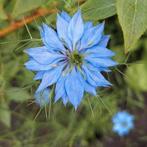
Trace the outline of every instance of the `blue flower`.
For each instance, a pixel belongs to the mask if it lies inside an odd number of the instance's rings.
[[[121,136],[127,135],[128,134],[130,130],[134,128],[134,116],[125,111],[121,111],[123,112],[119,112],[114,115],[112,119],[113,125],[113,131],[117,133]]]
[[[44,90],[40,92],[36,92],[34,98],[35,96],[35,100],[36,104],[40,106],[40,107],[44,107],[45,105],[49,104],[49,100],[50,90],[46,88],[45,90],[44,88]]]
[[[61,99],[65,105],[69,101],[76,109],[80,103],[83,97],[85,91],[92,94],[92,95],[96,95],[96,87],[107,87],[111,85],[103,76],[101,72],[106,72],[110,71],[109,67],[115,66],[117,63],[110,58],[115,55],[112,51],[106,48],[109,39],[109,35],[104,35],[104,23],[101,23],[95,26],[90,22],[84,22],[81,15],[81,10],[75,13],[73,17],[70,17],[65,11],[57,15],[56,31],[50,27],[44,24],[40,27],[40,32],[43,43],[43,47],[30,48],[25,51],[30,57],[29,61],[25,63],[26,68],[32,71],[36,72],[35,80],[42,80],[37,90],[37,92],[43,91],[44,89],[52,87],[52,85],[55,85],[55,101]]]

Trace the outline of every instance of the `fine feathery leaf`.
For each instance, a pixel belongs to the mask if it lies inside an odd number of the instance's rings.
[[[146,18],[147,10],[147,0],[117,0],[116,6],[117,8],[117,12],[120,24],[122,28],[124,37],[125,51],[126,52],[133,50],[134,47],[137,41],[145,31],[147,27],[147,16]]]

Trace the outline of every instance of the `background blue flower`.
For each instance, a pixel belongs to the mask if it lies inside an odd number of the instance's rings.
[[[109,39],[109,35],[104,35],[104,23],[101,23],[95,26],[93,26],[92,22],[88,22],[84,23],[81,14],[80,10],[71,17],[65,12],[57,15],[57,32],[50,27],[44,24],[40,28],[41,37],[44,45],[41,47],[31,48],[24,51],[29,55],[30,59],[25,65],[27,69],[38,72],[37,73],[34,79],[37,80],[42,80],[36,92],[40,92],[54,84],[56,84],[55,89],[55,102],[61,98],[64,104],[70,102],[76,109],[80,103],[83,97],[85,91],[94,95],[96,95],[96,87],[107,87],[111,85],[103,76],[101,73],[103,71],[108,72],[110,67],[115,66],[117,63],[110,58],[115,55],[112,51],[106,48]]]
[[[130,130],[134,128],[134,116],[125,111],[121,111],[119,112],[114,115],[112,119],[113,125],[113,131],[117,133],[121,136],[127,135],[130,131]]]
[[[44,88],[44,90],[40,92],[36,92],[34,98],[35,96],[35,100],[36,104],[40,106],[41,107],[43,107],[49,103],[49,98],[50,90],[46,88],[45,90]]]

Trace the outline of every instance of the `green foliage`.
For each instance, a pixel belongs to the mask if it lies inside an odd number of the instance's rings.
[[[117,5],[116,3],[117,8],[117,12],[119,20],[120,23],[123,31],[125,44],[125,52],[127,52],[133,49],[137,41],[145,31],[147,28],[147,1],[145,0],[117,0]]]
[[[116,46],[111,49],[116,53],[116,54],[117,55],[112,58],[119,63],[124,63],[126,59],[125,52],[124,54],[123,47],[121,46]]]
[[[115,0],[90,0],[86,1],[83,5],[82,8],[85,18],[85,19],[94,20],[98,20],[107,18],[116,14],[115,4]]]
[[[147,91],[147,75],[146,77],[147,73],[146,64],[142,63],[136,63],[135,65],[135,62],[133,66],[132,64],[128,69],[126,74],[127,78],[127,82],[129,83],[131,87],[138,91]]]
[[[16,18],[17,17],[23,14],[32,10],[34,10],[34,9],[39,7],[47,2],[47,0],[25,0],[25,3],[24,0],[13,0],[15,1],[14,6],[12,12],[12,17]]]
[[[6,101],[1,100],[0,103],[0,121],[8,127],[12,126],[11,125],[11,111],[9,109],[8,103],[6,103]]]
[[[59,102],[58,104],[53,106],[53,114],[51,114],[50,125],[50,126],[53,130],[54,133],[50,135],[50,138],[54,138],[53,140],[49,139],[48,144],[53,147],[60,146],[60,144],[64,144],[64,146],[74,146],[78,143],[82,146],[88,146],[88,143],[86,139],[92,139],[95,135],[95,133],[98,133],[103,136],[106,132],[108,133],[110,126],[111,128],[111,123],[106,123],[111,121],[111,117],[116,110],[115,111],[116,105],[116,101],[112,100],[117,98],[113,95],[105,96],[102,97],[102,101],[103,101],[105,105],[103,105],[99,97],[92,97],[88,95],[87,95],[84,100],[81,108],[75,112],[76,111],[70,110],[69,110],[68,106],[65,108],[63,108],[63,105],[59,105]],[[105,127],[101,127],[104,125],[105,123]],[[113,109],[110,108],[113,107]],[[68,114],[68,115],[65,114],[69,113]]]
[[[18,88],[10,88],[12,89],[7,89],[7,97],[10,101],[11,100],[18,102],[23,102],[29,99],[30,99],[30,97],[28,93],[27,92],[27,91],[22,90],[24,89]]]
[[[3,8],[4,0],[0,0],[0,21],[3,20],[5,20],[7,17],[5,13]]]

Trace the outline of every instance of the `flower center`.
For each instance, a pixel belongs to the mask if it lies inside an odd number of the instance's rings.
[[[124,127],[127,127],[128,126],[127,122],[123,122],[120,124]]]
[[[68,55],[69,59],[69,62],[72,64],[79,66],[82,64],[83,60],[83,56],[80,54],[75,50],[76,51],[74,51]]]

